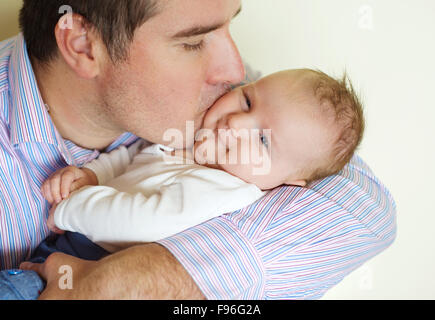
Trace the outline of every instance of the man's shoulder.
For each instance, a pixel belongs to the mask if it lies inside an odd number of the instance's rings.
[[[9,63],[11,55],[12,50],[14,46],[16,38],[12,38],[0,42],[0,93],[8,89],[8,79]]]
[[[254,228],[260,224],[264,229],[287,228],[300,228],[302,221],[313,225],[315,229],[332,228],[332,224],[352,226],[350,228],[360,228],[381,242],[394,240],[396,219],[396,204],[388,189],[383,184],[374,174],[361,158],[355,156],[347,166],[338,174],[313,183],[304,188],[289,186],[285,186],[274,189],[255,203],[239,212],[232,213],[227,217],[235,223],[239,220],[243,221],[241,228]]]
[[[14,47],[16,42],[16,37],[0,41],[0,120],[4,120],[4,114],[8,106],[4,105],[7,97],[4,97],[7,93],[9,89],[9,72],[10,58]]]
[[[8,67],[10,58],[12,51],[16,44],[17,38],[18,37],[14,37],[1,41],[0,42],[0,76]],[[0,79],[2,79],[1,75]]]
[[[3,40],[0,41],[0,58],[2,58],[5,54],[7,55],[9,54],[10,56],[10,53],[16,42],[18,38],[18,36],[14,36],[16,37],[13,37]]]
[[[373,172],[369,166],[356,154],[351,160],[338,174],[316,182],[310,185],[309,189],[324,197],[336,203],[343,208],[354,214],[363,210],[367,210],[368,208],[356,206],[358,202],[373,203],[373,211],[377,211],[384,206],[388,206],[390,211],[394,214],[396,207],[395,202],[389,190]]]

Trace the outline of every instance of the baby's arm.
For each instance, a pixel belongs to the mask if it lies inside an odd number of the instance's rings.
[[[214,174],[209,173],[211,169],[203,170],[185,170],[173,183],[164,185],[156,192],[147,196],[141,192],[123,192],[107,186],[101,186],[84,188],[59,204],[54,214],[54,222],[59,229],[82,233],[94,242],[109,242],[120,248],[139,242],[153,242],[177,233],[201,223],[213,217],[245,207],[261,197],[264,193],[253,185],[247,184],[218,169]]]
[[[143,148],[145,141],[140,139],[140,140],[133,144],[129,147],[122,146],[114,150],[109,153],[104,153],[99,156],[99,158],[92,161],[84,166],[84,167],[93,171],[96,175],[98,180],[98,184],[102,185],[106,183],[106,182],[115,178],[126,172],[127,168],[131,163],[133,159],[139,152]]]
[[[122,146],[108,153],[101,154],[99,158],[92,161],[81,168],[70,166],[61,169],[57,171],[45,181],[41,188],[42,193],[46,200],[52,205],[57,204],[68,197],[70,193],[87,185],[100,185],[124,173],[134,157],[138,153],[145,141],[139,140],[128,148]]]
[[[57,171],[49,178],[45,181],[41,188],[41,191],[45,199],[53,206],[49,216],[48,225],[51,230],[57,233],[62,233],[54,224],[53,215],[57,205],[63,200],[69,197],[71,193],[85,186],[95,186],[103,183],[125,172],[128,166],[134,157],[143,146],[145,142],[143,140],[139,140],[128,148],[122,146],[112,152],[105,154],[101,154],[99,158],[87,164],[84,168],[80,168],[73,166],[68,166]]]
[[[107,186],[86,187],[59,204],[55,210],[53,220],[56,226],[63,230],[81,233],[94,242],[124,243],[139,242],[148,242],[165,237],[167,232],[173,232],[174,228],[180,228],[184,230],[183,226],[187,219],[183,221],[183,217],[179,215],[180,211],[180,191],[175,184],[147,197],[141,192],[133,193],[123,192]]]

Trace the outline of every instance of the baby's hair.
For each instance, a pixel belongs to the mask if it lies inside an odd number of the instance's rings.
[[[314,94],[325,114],[332,114],[334,119],[334,125],[338,130],[338,134],[336,139],[333,143],[332,151],[326,165],[320,167],[311,171],[307,179],[307,183],[324,178],[328,176],[336,174],[343,169],[346,164],[350,161],[361,142],[364,134],[365,124],[362,104],[346,72],[341,79],[335,79],[319,70],[310,70],[315,73],[315,78],[313,84]]]

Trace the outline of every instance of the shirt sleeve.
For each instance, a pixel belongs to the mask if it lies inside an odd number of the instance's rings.
[[[98,158],[88,163],[83,167],[90,169],[96,174],[99,184],[102,185],[108,181],[120,175],[126,171],[128,166],[131,164],[133,158],[139,151],[143,145],[144,141],[143,140],[139,140],[127,148],[123,145],[112,151],[108,153],[102,153]]]
[[[311,184],[308,188],[282,187],[274,190],[266,196],[247,208],[211,220],[159,242],[171,252],[187,270],[207,299],[317,299],[346,276],[365,262],[390,246],[396,235],[396,209],[394,201],[388,190],[382,185],[360,158],[356,156],[339,174]]]

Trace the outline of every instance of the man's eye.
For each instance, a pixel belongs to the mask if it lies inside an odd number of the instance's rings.
[[[189,44],[185,43],[183,44],[183,48],[187,51],[200,51],[204,46],[204,42],[203,40],[198,43],[194,44]]]

